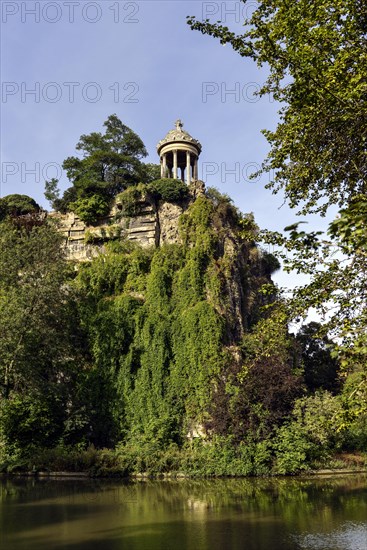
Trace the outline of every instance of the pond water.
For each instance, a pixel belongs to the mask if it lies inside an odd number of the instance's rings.
[[[367,550],[367,475],[355,474],[323,478],[187,480],[125,482],[106,480],[88,480],[12,479],[0,480],[0,550],[125,550],[228,550],[233,549],[256,550]]]

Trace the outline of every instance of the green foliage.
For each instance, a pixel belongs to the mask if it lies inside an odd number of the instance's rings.
[[[162,449],[155,441],[149,440],[143,442],[134,440],[125,445],[118,446],[117,453],[126,471],[134,474],[144,472],[149,475],[157,475],[166,473],[184,475],[195,477],[240,476],[265,475],[271,473],[272,455],[272,446],[270,442],[256,443],[250,439],[242,441],[239,445],[235,445],[231,437],[213,436],[210,441],[203,441],[199,439],[188,440],[180,447],[174,442]]]
[[[146,288],[146,275],[149,271],[152,252],[149,250],[145,250],[135,245],[130,241],[120,241],[122,242],[110,243],[106,245],[107,250],[106,254],[102,254],[95,258],[91,264],[85,264],[81,266],[78,275],[77,282],[79,288],[84,288],[88,297],[93,297],[97,300],[101,299],[107,296],[120,295],[124,290],[140,292]]]
[[[138,213],[141,206],[141,202],[146,198],[147,190],[147,186],[141,184],[136,185],[129,187],[117,196],[116,201],[118,205],[121,205],[123,214],[127,216],[134,216]]]
[[[91,211],[87,199],[95,198],[98,203],[91,208],[93,212],[102,208],[106,208],[106,204],[121,191],[130,185],[137,184],[148,170],[140,160],[148,154],[142,141],[132,130],[122,123],[116,115],[110,115],[104,124],[105,133],[93,132],[88,135],[82,135],[75,149],[83,153],[83,158],[75,157],[69,157],[64,161],[63,166],[73,186],[64,193],[63,199],[58,199],[57,193],[54,182],[46,187],[47,196],[54,201],[54,207],[60,210],[67,208],[79,208],[83,211]]]
[[[26,195],[12,194],[13,195],[8,195],[0,199],[0,221],[4,219],[7,216],[19,216],[27,214],[32,214],[36,213],[40,211],[40,207],[35,200],[30,197]]]
[[[102,226],[86,229],[84,236],[84,240],[85,244],[100,244],[104,242],[110,242],[114,240],[118,240],[122,239],[123,230],[120,224],[112,224],[107,226]]]
[[[311,5],[307,0],[303,0],[290,5],[286,0],[277,0],[271,3],[264,1],[259,2],[249,18],[244,21],[244,33],[238,36],[220,22],[198,21],[193,17],[188,17],[188,23],[192,28],[219,39],[222,44],[229,43],[240,55],[254,59],[258,65],[269,67],[269,75],[259,92],[260,96],[270,93],[279,102],[285,105],[280,111],[280,122],[275,131],[263,131],[272,147],[261,171],[275,171],[275,177],[268,186],[276,191],[283,189],[292,208],[305,201],[304,211],[324,211],[331,204],[342,204],[358,193],[365,194],[366,159],[365,154],[366,124],[366,89],[364,75],[365,53],[365,34],[363,4],[354,0],[318,0]]]
[[[322,335],[338,340],[338,346],[334,346],[334,353],[338,353],[340,364],[344,370],[352,370],[360,365],[366,365],[367,349],[366,335],[367,313],[365,302],[362,298],[366,284],[367,264],[360,232],[352,233],[358,223],[363,224],[362,219],[347,230],[348,224],[352,223],[350,218],[346,224],[331,223],[329,234],[320,236],[318,232],[299,231],[296,223],[290,229],[290,238],[277,234],[265,234],[265,240],[282,249],[276,253],[282,259],[284,269],[289,272],[306,273],[310,278],[310,282],[306,285],[296,288],[288,304],[290,315],[295,318],[305,319],[311,306],[323,318],[328,320],[323,323]],[[343,227],[342,231],[344,236],[338,234],[338,227]],[[341,216],[337,221],[345,219]],[[351,253],[346,256],[347,250]]]
[[[25,452],[27,448],[53,445],[62,435],[68,422],[69,438],[77,431],[79,437],[84,437],[76,419],[84,418],[84,433],[90,429],[88,413],[81,414],[82,409],[87,410],[89,403],[80,398],[81,386],[87,366],[85,354],[85,343],[76,308],[76,295],[71,286],[73,267],[66,262],[61,246],[62,238],[51,225],[45,223],[28,229],[18,228],[11,223],[3,222],[1,226],[0,247],[0,388],[1,395],[0,422],[1,439],[7,446],[12,445]]]
[[[161,166],[158,164],[148,163],[142,165],[142,173],[141,180],[144,184],[148,184],[156,180],[160,179],[161,170]]]
[[[57,211],[64,214],[70,211],[70,204],[78,200],[79,195],[76,187],[72,186],[72,187],[67,188],[64,192],[62,197],[55,200],[55,203],[52,203],[52,207]]]
[[[328,233],[332,239],[336,239],[340,244],[341,252],[348,255],[356,255],[360,256],[366,253],[367,248],[366,229],[367,207],[367,197],[364,195],[356,195],[347,207],[340,210],[337,218],[330,223]]]
[[[60,236],[49,226],[34,227],[31,231],[19,230],[10,225],[2,224],[0,243],[1,254],[0,267],[0,358],[1,384],[6,395],[13,387],[28,387],[39,378],[41,380],[51,366],[53,357],[57,362],[65,350],[67,343],[58,329],[60,323],[65,323],[65,329],[70,326],[68,318],[72,304],[68,297],[73,298],[64,285],[69,272],[69,267],[63,259]],[[31,381],[28,379],[32,371]]]
[[[347,450],[352,451],[356,449],[367,453],[367,386],[366,373],[364,367],[357,367],[352,373],[348,375],[345,381],[341,395],[343,407],[342,421],[341,426],[347,433],[344,446]]]
[[[64,414],[61,403],[54,400],[51,396],[31,394],[29,395],[21,395],[13,392],[8,399],[2,402],[0,413],[0,430],[8,449],[19,449],[31,446],[37,447],[39,445],[48,447],[54,444],[61,435],[63,426]]]
[[[49,448],[42,448],[32,447],[25,453],[18,455],[13,452],[11,456],[7,453],[0,453],[0,471],[5,471],[8,473],[13,473],[20,470],[34,473],[51,471],[54,472],[79,472],[88,473],[90,477],[124,477],[128,474],[124,469],[124,464],[113,450],[105,449],[96,449],[93,444],[86,447],[79,445],[75,446],[60,444],[55,447]]]
[[[150,182],[148,185],[140,183],[137,185],[130,186],[117,196],[117,204],[121,205],[123,213],[128,216],[135,216],[141,208],[141,202],[147,202],[154,203],[160,200],[167,202],[176,202],[185,199],[188,195],[188,186],[180,180],[172,179],[157,179]]]
[[[165,202],[176,202],[182,200],[188,196],[188,188],[185,183],[178,179],[168,178],[162,179],[157,179],[151,182],[148,187],[149,192],[155,200],[161,200]]]
[[[89,225],[96,223],[99,219],[107,215],[109,211],[110,207],[109,201],[105,198],[99,195],[95,195],[85,198],[80,198],[74,202],[69,205],[70,209],[74,211],[80,218],[84,222]]]
[[[188,475],[264,475],[272,472],[293,473],[329,459],[335,450],[365,449],[365,412],[362,408],[364,378],[347,380],[342,398],[320,393],[294,402],[303,392],[298,349],[287,331],[287,310],[282,304],[271,305],[277,294],[269,276],[276,262],[255,246],[256,226],[252,216],[241,216],[227,198],[216,193],[190,201],[179,222],[180,242],[146,250],[130,241],[111,240],[94,260],[79,265],[77,271],[64,260],[61,237],[49,223],[23,228],[9,220],[2,222],[0,266],[0,380],[2,395],[0,407],[0,461],[2,469],[86,469],[92,475],[124,475],[145,471],[153,474],[184,471]],[[145,199],[148,186],[140,184],[121,193],[124,212]],[[329,381],[326,359],[317,347],[317,374]],[[303,346],[315,361],[309,341]],[[324,339],[315,342],[323,350]]]
[[[210,413],[211,418],[208,424],[216,433],[225,434],[231,434],[236,442],[249,437],[258,442],[270,439],[275,429],[285,421],[291,410],[295,399],[302,394],[302,380],[299,374],[295,360],[296,354],[287,331],[284,312],[276,309],[269,317],[258,322],[250,333],[245,335],[240,359],[230,361],[227,370],[221,369],[216,382],[216,391],[213,397]]]
[[[46,199],[47,200],[48,200],[54,210],[58,210],[59,203],[60,199],[60,191],[58,187],[58,181],[56,178],[52,178],[50,181],[46,181],[45,184],[45,190],[44,195]]]
[[[337,393],[340,388],[341,382],[339,378],[340,363],[336,357],[332,353],[336,346],[332,341],[325,336],[319,334],[322,329],[321,324],[312,322],[307,325],[302,326],[299,332],[296,336],[296,341],[300,346],[306,386],[310,392],[314,392],[320,389],[327,390],[333,393]]]
[[[217,237],[213,229],[213,215],[215,210],[215,206],[211,201],[204,197],[198,197],[196,201],[191,205],[190,209],[181,216],[180,221],[180,235],[185,247],[186,246],[193,246],[198,247],[198,250],[204,254],[208,254],[213,253],[217,239]]]
[[[225,223],[236,227],[241,223],[243,217],[244,217],[237,207],[233,205],[233,202],[229,195],[220,193],[219,190],[213,187],[208,187],[206,190],[206,197],[211,201],[215,208],[215,214],[214,223],[219,222],[219,227],[225,220]]]
[[[206,197],[210,199],[216,207],[221,203],[225,203],[232,204],[233,202],[229,195],[221,193],[217,188],[213,187],[209,187],[207,188],[206,189]]]
[[[310,283],[295,290],[289,308],[290,316],[306,318],[311,306],[327,321],[325,332],[339,341],[339,354],[343,368],[351,371],[367,364],[367,312],[364,299],[366,284],[366,173],[366,112],[365,51],[366,41],[364,4],[354,0],[318,0],[312,3],[302,0],[291,4],[283,0],[271,2],[261,1],[244,22],[245,31],[240,37],[219,22],[197,21],[192,17],[187,21],[192,28],[219,39],[222,44],[229,43],[240,55],[254,59],[259,66],[268,65],[268,76],[258,95],[270,94],[283,105],[279,112],[280,120],[274,131],[263,131],[270,145],[270,151],[260,171],[274,174],[268,186],[275,192],[283,191],[290,206],[298,208],[302,214],[317,212],[324,216],[332,204],[341,208],[339,215],[330,223],[326,236],[317,231],[306,232],[298,229],[300,222],[288,226],[289,238],[276,234],[266,236],[267,241],[280,246],[279,256],[287,270],[310,275]]]
[[[276,472],[282,474],[296,473],[303,469],[307,469],[326,461],[336,449],[341,448],[343,440],[343,434],[339,432],[340,422],[339,418],[342,413],[341,400],[327,392],[320,392],[314,395],[297,400],[292,414],[292,420],[281,427],[277,435],[275,447],[276,451]]]
[[[263,269],[266,274],[270,276],[271,275],[276,271],[278,271],[281,267],[280,263],[276,256],[266,251],[262,251],[261,256],[262,263],[263,265]]]
[[[76,283],[88,294],[88,305],[81,310],[83,322],[87,328],[94,361],[113,386],[113,376],[117,382],[115,423],[122,438],[125,433],[129,438],[157,441],[163,448],[171,442],[180,442],[190,422],[199,422],[210,400],[213,373],[218,373],[221,365],[224,328],[224,320],[206,296],[213,285],[213,252],[216,240],[210,220],[213,207],[208,199],[198,200],[185,213],[185,245],[167,245],[153,251],[145,251],[126,242],[109,248],[107,254],[98,256],[90,265],[81,267]],[[132,188],[123,194],[127,196],[134,192]]]

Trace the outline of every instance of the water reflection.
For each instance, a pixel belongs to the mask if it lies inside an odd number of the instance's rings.
[[[356,475],[323,479],[237,479],[201,481],[190,480],[174,481],[143,481],[131,483],[85,480],[3,480],[0,485],[1,493],[0,509],[1,547],[7,550],[35,549],[106,550],[170,550],[198,550],[217,549],[276,550],[316,549],[331,550],[367,550],[367,475]]]

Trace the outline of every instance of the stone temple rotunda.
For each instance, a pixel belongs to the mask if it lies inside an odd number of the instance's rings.
[[[200,142],[192,137],[187,131],[183,130],[183,124],[181,120],[177,120],[175,124],[175,129],[169,131],[165,137],[157,144],[157,151],[160,157],[161,167],[161,178],[169,178],[180,179],[189,185],[193,181],[198,180],[198,158],[202,149]]]

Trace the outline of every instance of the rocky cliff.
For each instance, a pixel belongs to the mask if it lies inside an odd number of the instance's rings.
[[[205,187],[202,181],[196,181],[190,185],[188,198],[179,202],[155,202],[143,197],[136,202],[134,215],[125,213],[121,201],[118,196],[108,216],[100,220],[94,225],[87,225],[72,211],[66,214],[52,213],[48,215],[58,221],[60,231],[65,238],[65,245],[68,259],[78,261],[86,261],[90,260],[104,250],[104,243],[114,239],[125,238],[138,243],[143,247],[160,246],[165,243],[170,244],[179,242],[179,233],[178,228],[180,216],[196,198],[205,193]]]

